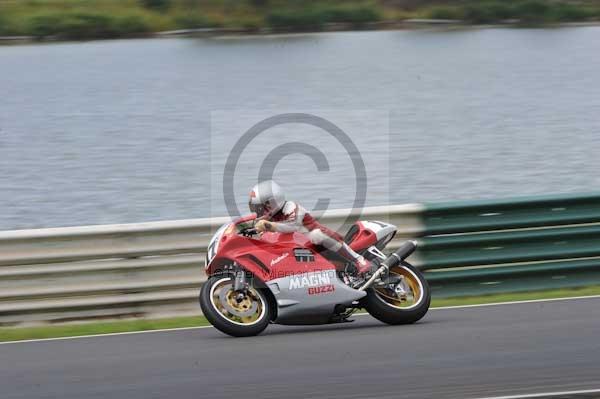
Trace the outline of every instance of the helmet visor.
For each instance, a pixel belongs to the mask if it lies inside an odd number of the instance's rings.
[[[251,212],[256,213],[257,217],[261,217],[265,215],[266,211],[266,209],[264,205],[262,204],[252,204],[250,201],[249,204],[249,208]]]

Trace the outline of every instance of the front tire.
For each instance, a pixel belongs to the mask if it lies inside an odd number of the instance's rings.
[[[236,337],[254,336],[259,334],[268,326],[272,309],[270,303],[262,290],[250,286],[241,301],[236,300],[237,293],[233,290],[234,277],[229,275],[216,275],[210,277],[202,286],[199,298],[200,305],[205,317],[217,329],[226,334]]]
[[[405,262],[398,264],[390,269],[390,276],[402,276],[403,286],[403,290],[406,294],[401,295],[387,288],[377,287],[371,288],[367,290],[367,295],[364,300],[364,306],[368,312],[375,318],[385,323],[393,325],[408,324],[414,323],[422,318],[427,312],[429,308],[431,299],[429,286],[422,273],[418,269]]]

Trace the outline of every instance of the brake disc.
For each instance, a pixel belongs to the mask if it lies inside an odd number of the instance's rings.
[[[246,294],[243,300],[239,303],[232,305],[232,300],[235,304],[235,300],[230,297],[235,292],[231,289],[231,285],[223,287],[219,294],[219,299],[223,307],[230,313],[236,316],[241,317],[248,317],[253,316],[256,312],[258,308],[258,303],[254,301]]]

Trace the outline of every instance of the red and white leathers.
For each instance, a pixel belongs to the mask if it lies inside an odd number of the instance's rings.
[[[371,267],[370,263],[352,249],[343,241],[343,237],[336,232],[319,223],[306,209],[292,201],[286,201],[280,210],[270,217],[263,219],[269,222],[265,228],[269,230],[283,233],[300,232],[307,234],[311,242],[316,245],[320,245],[329,250],[335,252],[355,265],[359,274],[369,271]]]

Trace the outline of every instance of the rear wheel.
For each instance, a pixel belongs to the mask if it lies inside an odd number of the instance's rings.
[[[211,277],[204,283],[200,292],[199,302],[204,315],[213,326],[226,334],[238,337],[259,335],[268,325],[270,320],[271,306],[265,294],[259,289],[250,286],[244,293],[235,292],[233,288],[234,280],[233,276],[225,275],[217,275]]]
[[[385,323],[394,325],[401,324],[408,324],[413,323],[419,320],[425,315],[429,308],[431,299],[429,286],[421,272],[410,264],[404,262],[391,268],[389,272],[389,279],[397,282],[394,286],[377,286],[367,290],[367,295],[364,300],[364,305],[367,311],[375,318]]]

